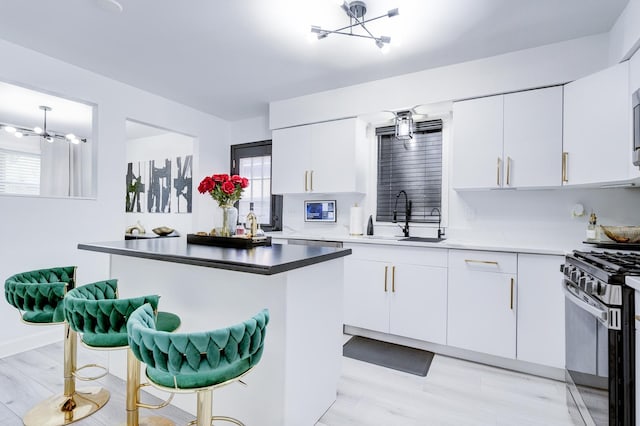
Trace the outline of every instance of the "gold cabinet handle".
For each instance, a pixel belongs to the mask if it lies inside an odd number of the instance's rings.
[[[482,260],[464,259],[465,263],[476,263],[493,265],[497,267],[500,264],[496,261],[488,261]]]
[[[305,192],[309,191],[308,190],[308,171],[305,171],[304,182]]]
[[[384,275],[384,291],[387,292],[387,280],[388,270],[388,266],[385,266]]]
[[[310,172],[310,191],[313,191],[313,175],[314,171],[312,169]]]
[[[500,157],[498,157],[497,160],[497,186],[500,186],[500,174],[501,165],[502,161]]]
[[[392,266],[392,292],[395,292],[395,266]]]
[[[506,170],[506,185],[509,186],[511,185],[510,180],[511,157],[507,157]]]
[[[637,321],[640,321],[640,315],[636,315],[635,318]]]
[[[514,287],[514,278],[511,278],[510,281],[510,310],[513,310],[513,305]]]
[[[563,152],[562,155],[562,183],[568,183],[568,175],[567,171],[568,165],[568,157],[569,153],[567,152]]]

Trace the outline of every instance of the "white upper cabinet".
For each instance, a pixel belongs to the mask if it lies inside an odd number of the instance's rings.
[[[532,90],[504,95],[504,174],[503,187],[527,188],[556,187],[561,185],[562,149],[562,113],[563,91],[561,86]]]
[[[564,185],[572,185],[603,184],[620,182],[636,177],[632,164],[631,115],[631,102],[629,80],[629,62],[624,62],[565,85],[564,98],[564,137],[563,148],[566,165]]]
[[[296,193],[322,193],[365,192],[366,178],[366,166],[368,159],[368,154],[364,123],[357,119],[353,118],[282,129],[273,130],[272,155],[272,192],[277,194]]]
[[[453,111],[454,154],[453,163],[453,185],[455,189],[536,188],[561,186],[562,136],[562,87],[546,88],[470,100],[455,103]]]
[[[499,188],[501,184],[501,165],[503,154],[503,96],[494,96],[453,103],[453,187],[459,189]]]
[[[308,174],[311,158],[310,146],[311,132],[311,126],[299,126],[290,128],[275,130],[272,136],[272,192],[278,194],[304,192],[306,187],[308,190]]]

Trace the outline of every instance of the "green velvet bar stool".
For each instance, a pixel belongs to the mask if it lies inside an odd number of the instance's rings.
[[[117,280],[113,279],[92,283],[70,290],[66,295],[64,301],[64,315],[72,330],[80,334],[82,343],[91,349],[104,350],[128,349],[128,338],[126,325],[129,317],[137,308],[146,304],[151,308],[159,328],[165,332],[172,332],[180,326],[180,318],[172,313],[157,311],[160,295],[147,295],[138,297],[122,299],[118,298]],[[140,379],[140,364],[129,348],[127,354],[127,375],[126,406],[127,426],[150,425],[173,425],[173,421],[157,416],[140,419],[138,408],[160,408],[166,406],[169,401],[159,405],[142,404],[139,399]]]
[[[137,309],[130,317],[127,326],[129,338],[129,345],[133,353],[138,359],[146,364],[146,376],[154,387],[171,393],[184,392],[197,392],[197,419],[189,424],[200,426],[211,426],[211,422],[217,420],[230,422],[242,426],[242,422],[237,419],[225,416],[212,416],[212,393],[213,389],[238,381],[252,370],[259,362],[263,352],[266,327],[269,321],[269,311],[265,309],[246,321],[229,327],[205,332],[181,333],[169,333],[158,330],[153,312],[153,307],[147,304]]]
[[[64,390],[62,394],[55,395],[38,404],[25,414],[23,421],[26,426],[57,426],[66,425],[91,415],[106,404],[110,396],[108,391],[100,388],[85,392],[76,390],[75,376],[77,355],[77,335],[69,326],[64,317],[63,301],[65,294],[75,286],[76,266],[68,266],[22,272],[8,278],[5,282],[5,299],[21,312],[22,322],[32,325],[41,325],[64,324]]]

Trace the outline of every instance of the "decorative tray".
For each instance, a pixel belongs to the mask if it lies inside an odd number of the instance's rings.
[[[227,237],[203,235],[191,234],[187,234],[187,244],[194,244],[214,246],[233,248],[249,248],[257,246],[271,246],[271,237],[257,237],[253,238],[233,237]]]
[[[632,250],[630,251],[640,250],[640,243],[620,243],[613,241],[586,240],[582,242],[585,244],[594,245],[595,247],[607,249],[626,250]]]

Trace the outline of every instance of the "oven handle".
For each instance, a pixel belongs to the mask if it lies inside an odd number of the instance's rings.
[[[602,323],[607,326],[608,311],[596,308],[592,306],[580,299],[572,292],[567,288],[567,284],[563,284],[563,288],[566,298],[580,308],[586,311],[598,319]]]

